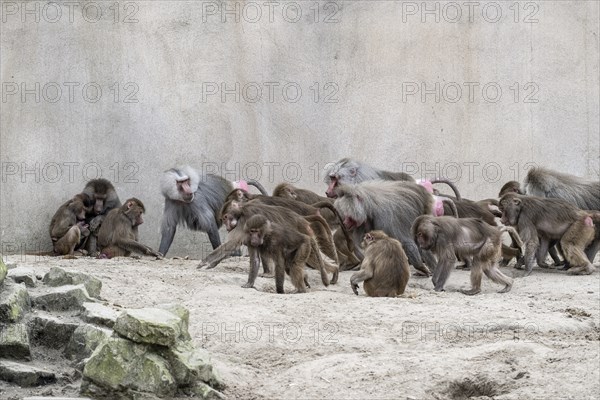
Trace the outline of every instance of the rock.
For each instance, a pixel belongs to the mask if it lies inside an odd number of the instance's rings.
[[[37,281],[35,273],[33,269],[25,267],[18,267],[10,270],[9,271],[7,276],[17,283],[24,283],[28,287],[35,287]]]
[[[54,373],[34,367],[34,366],[6,360],[0,360],[0,380],[16,383],[18,385],[22,387],[27,387],[38,386],[53,383],[56,381],[56,377]]]
[[[116,310],[113,309],[102,304],[86,302],[82,304],[83,308],[82,319],[87,322],[95,324],[104,325],[110,328],[112,328],[119,314]]]
[[[189,310],[182,305],[177,303],[170,303],[155,306],[158,308],[166,310],[176,315],[181,318],[182,321],[181,336],[178,338],[183,341],[188,341],[192,339],[189,333]]]
[[[83,284],[75,285],[70,285],[57,287],[41,293],[32,296],[32,300],[35,307],[49,311],[56,311],[79,310],[83,309],[83,303],[93,301],[89,296],[85,286]]]
[[[69,342],[73,333],[79,325],[76,321],[72,321],[68,319],[56,317],[45,313],[39,313],[30,320],[30,333],[33,344],[37,344],[56,349],[66,346]]]
[[[0,285],[1,287],[2,283],[6,277],[8,270],[7,266],[6,266],[3,261],[0,253]]]
[[[67,285],[77,285],[81,284],[85,285],[87,291],[90,297],[99,298],[102,285],[101,281],[96,278],[86,274],[75,272],[68,272],[61,268],[53,267],[43,278],[43,282],[47,285],[53,287]]]
[[[213,370],[208,352],[202,349],[195,348],[191,342],[178,342],[175,347],[162,350],[161,353],[169,362],[171,366],[171,371],[179,386],[190,386],[199,380],[209,384],[214,387],[221,388],[224,386],[220,379]]]
[[[0,353],[3,357],[16,359],[19,360],[31,360],[31,351],[29,341],[28,329],[26,325],[21,323],[16,323],[12,324],[0,325]]]
[[[185,389],[184,392],[189,395],[205,400],[223,400],[227,398],[220,392],[214,389],[208,385],[199,381],[195,385],[190,388]]]
[[[31,307],[31,302],[25,285],[12,282],[12,280],[6,280],[3,284],[0,290],[0,321],[5,322],[18,322],[23,316]]]
[[[25,400],[93,400],[89,398],[79,397],[73,398],[75,397],[49,397],[39,396],[36,396],[32,397],[26,397],[22,399]]]
[[[158,355],[151,352],[149,346],[135,343],[121,338],[111,338],[97,348],[87,362],[84,369],[81,390],[83,394],[93,397],[119,397],[117,393],[137,392],[154,394],[161,397],[173,396],[177,388],[175,381],[169,370],[167,361]]]
[[[107,341],[113,333],[110,329],[100,327],[89,324],[85,324],[79,326],[74,330],[68,343],[65,349],[65,356],[70,359],[79,362],[90,356],[97,347]]]
[[[135,309],[123,311],[117,319],[113,328],[117,333],[129,339],[139,343],[159,344],[165,346],[173,346],[180,335],[182,330],[182,319],[176,315],[168,311],[156,308],[145,308],[143,309]]]

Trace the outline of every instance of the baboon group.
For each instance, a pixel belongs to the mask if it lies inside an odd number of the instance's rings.
[[[431,276],[435,291],[442,291],[457,261],[470,271],[471,288],[460,291],[468,296],[480,293],[483,274],[502,287],[500,293],[510,292],[514,281],[499,268],[515,259],[515,268],[524,269],[524,276],[531,274],[534,266],[551,268],[546,259],[549,252],[555,266],[573,275],[585,275],[595,272],[593,261],[600,247],[600,183],[540,167],[530,168],[522,184],[513,180],[502,186],[497,198],[474,201],[462,197],[454,184],[444,179],[416,180],[408,174],[380,170],[354,159],[344,158],[330,165],[325,171],[326,197],[287,183],[278,184],[270,197],[258,181],[232,182],[216,175],[202,175],[189,165],[165,170],[160,180],[160,187],[165,200],[158,252],[138,241],[138,227],[143,221],[144,205],[139,199],[130,198],[122,205],[112,184],[103,178],[89,181],[81,192],[63,204],[52,218],[50,230],[54,254],[72,256],[78,254],[109,258],[137,253],[162,258],[167,254],[179,225],[208,234],[213,250],[197,267],[215,268],[224,258],[238,253],[242,244],[248,248],[250,266],[246,288],[253,287],[261,268],[266,276],[274,275],[277,293],[283,293],[286,273],[298,294],[310,287],[305,270],[306,266],[318,270],[324,286],[337,283],[339,271],[360,269],[350,277],[351,289],[358,295],[361,282],[366,296],[394,297],[404,293],[413,266],[416,275]],[[453,196],[443,194],[437,189],[441,183],[452,188]],[[226,243],[221,243],[219,233],[221,225],[228,231]],[[248,185],[256,187],[262,194],[250,194]]]

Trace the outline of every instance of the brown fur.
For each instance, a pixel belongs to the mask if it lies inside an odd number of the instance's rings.
[[[359,243],[367,232],[374,230],[382,230],[389,236],[401,242],[411,265],[418,270],[421,274],[429,276],[431,273],[427,266],[435,269],[436,261],[430,253],[425,252],[421,254],[410,233],[411,225],[418,216],[425,214],[432,214],[433,198],[424,187],[414,183],[406,182],[369,180],[355,185],[342,185],[336,188],[337,199],[334,206],[344,218],[344,223],[353,236],[354,242]],[[423,262],[422,255],[427,265]]]
[[[534,167],[529,170],[524,181],[525,193],[529,195],[550,198],[556,198],[564,200],[582,210],[587,210],[600,211],[600,181],[597,179],[593,180],[589,180],[576,176],[540,167]],[[600,226],[596,226],[596,235],[585,251],[587,257],[590,262],[594,261],[596,255],[600,249]]]
[[[319,215],[303,217],[293,211],[283,207],[267,205],[252,201],[243,203],[230,199],[221,210],[221,217],[224,224],[229,233],[227,242],[220,246],[208,255],[198,267],[208,266],[208,268],[213,268],[241,245],[244,239],[243,225],[252,216],[258,214],[263,215],[270,221],[294,229],[315,239],[319,245],[321,251],[335,260],[335,249],[332,242],[330,244],[326,243],[326,234],[323,242],[319,242],[318,235],[313,231],[312,226],[318,226],[322,229],[328,229],[326,221]],[[339,271],[338,267],[322,260],[319,252],[312,251],[307,263],[311,267],[320,271],[323,283],[327,286],[329,282],[326,271],[334,273],[330,283],[336,283]],[[251,257],[251,274],[259,268],[254,263],[259,260]],[[255,276],[249,276],[248,287],[253,287]]]
[[[111,182],[105,179],[94,179],[87,182],[82,193],[88,196],[92,202],[92,206],[86,214],[86,222],[89,226],[90,234],[86,242],[85,247],[89,255],[94,256],[98,255],[98,248],[97,241],[99,229],[109,212],[114,209],[121,207],[121,203],[117,193]]]
[[[79,245],[82,235],[86,236],[90,233],[86,225],[82,223],[85,219],[86,213],[91,207],[91,202],[85,194],[78,194],[60,206],[51,220],[49,228],[49,232],[53,245],[54,253],[58,255],[72,255],[75,249]]]
[[[351,269],[361,263],[357,257],[354,252],[354,244],[351,238],[349,239],[347,233],[342,228],[344,224],[340,224],[337,214],[330,209],[322,208],[320,213],[327,222],[332,230],[335,229],[333,237],[337,253],[340,269],[341,271]],[[298,188],[288,183],[281,183],[273,190],[273,197],[279,197],[296,200],[305,204],[314,205],[315,203],[328,202],[333,205],[333,199],[321,196],[309,190]]]
[[[438,258],[438,266],[433,275],[434,291],[442,291],[455,262],[456,256],[473,258],[471,270],[471,289],[461,291],[469,295],[474,295],[481,291],[482,272],[494,282],[505,285],[499,293],[505,293],[511,290],[513,280],[500,272],[497,262],[501,254],[501,234],[500,230],[485,223],[479,219],[471,218],[464,218],[421,216],[414,223],[412,229],[415,240],[422,249],[431,250]]]
[[[364,289],[367,295],[371,297],[394,297],[404,293],[410,274],[408,259],[404,251],[400,242],[387,236],[383,231],[372,231],[369,233],[365,234],[362,244],[364,250],[364,257],[360,271],[352,275],[350,280],[353,291],[358,295],[358,284],[364,281]]]
[[[505,195],[506,194],[511,193],[524,194],[521,189],[521,186],[519,182],[515,181],[507,181],[502,187],[498,195],[499,198]]]
[[[309,236],[289,227],[284,227],[280,224],[269,222],[265,216],[257,214],[249,218],[244,225],[244,244],[250,249],[250,258],[256,258],[258,254],[263,259],[269,259],[275,262],[276,293],[284,293],[284,282],[285,272],[289,275],[298,293],[306,293],[306,287],[310,287],[304,270],[304,266],[312,253],[319,254],[315,240]],[[250,287],[247,283],[243,287]]]
[[[262,195],[254,195],[246,192],[240,189],[234,189],[227,197],[226,202],[233,200],[241,202],[251,201],[273,206],[278,206],[287,208],[304,217],[315,216],[321,216],[326,211],[332,214],[336,221],[336,225],[342,232],[337,236],[332,235],[331,229],[334,227],[329,224],[323,226],[321,218],[314,220],[309,220],[311,227],[315,233],[319,245],[327,256],[331,258],[337,263],[343,258],[345,267],[349,260],[351,264],[357,257],[350,258],[347,253],[354,254],[354,244],[351,237],[342,223],[341,217],[338,213],[330,199],[310,205],[290,198],[278,197],[273,197]],[[360,261],[357,259],[354,265]]]
[[[106,217],[98,233],[98,244],[101,249],[101,258],[109,258],[121,256],[129,256],[132,252],[159,257],[163,256],[149,247],[138,242],[139,239],[138,228],[143,222],[142,214],[146,211],[142,202],[135,198],[129,198],[121,208],[111,210]]]
[[[597,214],[579,210],[574,206],[563,200],[521,195],[510,193],[503,196],[500,200],[500,208],[503,212],[502,221],[505,225],[515,226],[525,245],[525,257],[526,275],[530,274],[536,259],[540,262],[544,260],[551,241],[559,240],[566,260],[571,268],[567,271],[572,274],[591,274],[595,269],[584,253],[584,249],[594,238],[595,232],[593,222],[597,220]]]

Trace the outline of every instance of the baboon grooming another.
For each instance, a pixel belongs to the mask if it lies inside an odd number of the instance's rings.
[[[193,168],[187,165],[165,171],[161,177],[160,186],[165,202],[161,227],[161,239],[158,251],[166,255],[173,241],[177,226],[183,225],[192,230],[206,232],[213,248],[217,248],[221,243],[218,230],[221,225],[221,221],[219,217],[219,210],[223,205],[228,194],[237,186],[246,186],[246,182],[231,182],[216,175],[209,174],[202,176]],[[263,194],[267,194],[262,185],[254,181],[248,181],[247,184],[257,187]]]
[[[89,224],[89,236],[84,246],[90,256],[95,256],[98,254],[97,241],[97,236],[101,225],[109,212],[114,209],[121,207],[121,203],[117,193],[112,183],[105,179],[94,179],[87,182],[83,190],[82,194],[86,195],[93,201],[93,207],[86,212],[86,223]]]
[[[419,250],[410,233],[412,224],[417,217],[424,214],[431,215],[433,211],[433,197],[427,192],[425,188],[415,183],[405,182],[372,180],[353,185],[342,185],[336,188],[337,199],[334,204],[336,208],[344,219],[345,226],[351,233],[355,243],[360,243],[364,234],[372,230],[381,230],[389,236],[401,242],[411,265],[423,274],[430,275],[430,271],[423,262]],[[435,269],[436,262],[430,253],[424,252],[422,256],[427,257],[426,263],[431,267]]]
[[[362,262],[360,271],[352,275],[350,281],[353,292],[358,295],[358,284],[364,281],[364,289],[367,295],[373,297],[394,297],[403,293],[405,289],[410,276],[408,259],[404,251],[400,242],[387,236],[383,231],[372,231],[364,235],[362,246],[364,250],[364,258]]]
[[[545,258],[550,242],[554,240],[560,240],[561,247],[566,260],[570,266],[567,273],[574,274],[591,274],[595,269],[584,253],[586,246],[594,240],[595,231],[593,222],[600,223],[600,213],[579,210],[574,206],[563,200],[521,195],[510,193],[503,196],[500,200],[500,208],[503,212],[502,223],[516,227],[521,238],[525,244],[525,256],[526,276],[530,274],[537,258],[538,262]]]
[[[49,232],[53,245],[53,250],[56,255],[73,255],[75,249],[79,244],[82,236],[89,236],[89,231],[88,226],[85,222],[86,212],[90,210],[92,206],[92,201],[86,194],[82,193],[75,196],[60,206],[52,218],[49,228]]]
[[[101,249],[100,258],[109,258],[121,256],[128,256],[133,252],[154,256],[159,258],[163,256],[156,252],[149,247],[138,242],[139,238],[138,227],[143,223],[143,219],[142,215],[145,211],[145,207],[141,201],[135,198],[130,198],[119,208],[110,211],[100,228],[98,235],[98,244]]]
[[[298,293],[304,293],[309,286],[304,268],[311,254],[319,254],[316,242],[309,236],[301,233],[291,227],[284,227],[279,224],[270,222],[264,215],[256,214],[249,218],[244,225],[244,243],[249,249],[251,259],[259,256],[264,259],[272,259],[275,264],[276,293],[284,293],[284,282],[285,272],[289,275]],[[250,272],[255,280],[258,268]],[[258,262],[253,263],[257,266]]]
[[[482,272],[495,283],[503,284],[504,288],[498,293],[505,293],[511,290],[513,280],[500,272],[497,262],[501,254],[501,230],[493,227],[478,219],[472,218],[462,218],[421,216],[413,223],[412,232],[415,240],[422,249],[430,250],[438,257],[438,264],[432,279],[435,291],[442,291],[456,260],[457,255],[462,258],[469,257],[473,258],[471,270],[471,289],[460,291],[465,294],[474,295],[481,292]]]

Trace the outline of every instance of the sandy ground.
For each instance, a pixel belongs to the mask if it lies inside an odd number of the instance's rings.
[[[305,294],[275,295],[273,278],[258,278],[255,289],[241,289],[247,278],[248,259],[243,257],[227,260],[213,270],[196,270],[197,261],[136,259],[95,260],[87,259],[70,260],[29,256],[10,256],[6,261],[33,268],[40,276],[54,266],[91,274],[103,281],[102,295],[108,303],[130,308],[145,307],[168,302],[180,302],[191,310],[190,332],[196,344],[209,350],[228,388],[224,393],[231,399],[457,399],[471,397],[484,399],[599,399],[600,392],[600,273],[589,276],[570,276],[561,271],[535,269],[529,278],[517,278],[510,294],[498,294],[499,287],[484,278],[482,294],[470,298],[457,290],[468,286],[469,272],[454,270],[444,293],[433,293],[431,279],[412,277],[403,297],[376,299],[353,295],[349,283],[352,272],[343,272],[337,285],[323,287],[316,272],[308,271],[312,288]],[[0,396],[37,395],[49,390],[42,388],[24,390],[0,382]],[[504,267],[504,273],[519,276],[522,272]],[[286,281],[286,291],[293,288]]]

